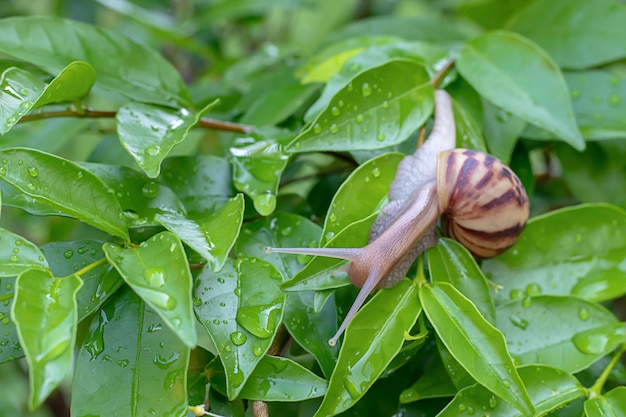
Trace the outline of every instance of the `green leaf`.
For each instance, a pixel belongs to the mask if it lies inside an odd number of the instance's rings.
[[[577,149],[584,149],[584,141],[576,125],[569,92],[561,71],[546,53],[525,38],[510,32],[496,31],[478,37],[466,43],[460,52],[456,65],[463,77],[483,96],[494,104],[522,119],[547,130]]]
[[[87,163],[80,163],[83,167],[96,175],[112,190],[123,210],[124,218],[128,227],[143,227],[158,224],[155,219],[155,215],[160,213],[185,214],[185,207],[169,187],[158,183],[139,172],[127,167],[111,165]]]
[[[283,121],[296,112],[319,90],[319,85],[304,85],[295,83],[284,87],[276,89],[262,96],[251,104],[240,120],[241,123],[260,126],[275,125]]]
[[[84,98],[89,92],[96,81],[96,73],[94,68],[88,63],[79,61],[75,61],[67,65],[45,88],[43,92],[33,106],[33,108],[41,107],[48,104],[76,100]]]
[[[33,107],[33,103],[39,98],[45,84],[33,74],[25,70],[14,67],[10,67],[0,74],[0,84],[3,88],[0,91],[0,135],[8,132],[19,120],[24,115]]]
[[[354,222],[362,220],[378,210],[386,201],[390,185],[394,178],[398,164],[405,155],[398,153],[385,153],[362,164],[354,170],[337,191],[334,196],[329,208],[322,235],[322,243],[328,242],[337,234]]]
[[[123,218],[122,210],[118,202],[101,180],[91,173],[74,163],[59,157],[32,149],[18,148],[11,148],[0,151],[0,178],[12,185],[23,193],[52,208],[111,234],[129,240],[128,233]]]
[[[330,379],[328,389],[323,401],[315,416],[324,416],[335,415],[354,405],[365,393],[382,373],[400,350],[405,340],[403,335],[412,328],[421,313],[421,308],[417,295],[417,287],[406,278],[395,287],[379,291],[356,315],[347,328],[335,370]]]
[[[332,77],[338,73],[351,58],[361,53],[367,49],[380,49],[380,47],[389,44],[396,44],[402,40],[395,37],[380,35],[382,36],[369,36],[351,37],[341,40],[326,47],[309,59],[307,63],[297,72],[303,84],[314,82],[328,82]]]
[[[346,271],[340,270],[341,266],[346,264],[346,260],[318,256],[313,258],[305,267],[289,280],[282,284],[281,288],[286,291],[290,291],[325,290],[350,285]],[[362,220],[352,223],[332,238],[325,247],[331,248],[336,247],[351,248],[362,247],[367,244],[370,229],[378,213],[376,213]]]
[[[302,401],[324,395],[327,387],[326,381],[290,359],[271,356],[264,356],[252,373],[238,396],[249,400],[268,401]]]
[[[626,136],[626,121],[623,116],[626,102],[626,77],[617,75],[604,71],[584,71],[586,72],[564,73],[571,93],[574,111],[580,130],[584,138],[597,140],[618,138]]]
[[[237,189],[252,198],[255,209],[262,215],[266,216],[272,213],[276,206],[276,197],[281,176],[288,162],[288,154],[283,150],[283,146],[290,141],[293,135],[288,131],[271,127],[255,131],[246,136],[238,137],[229,150],[231,155],[233,168],[233,183]]]
[[[509,350],[519,363],[524,364],[538,363],[553,366],[572,373],[585,369],[594,362],[614,349],[623,336],[613,334],[623,332],[612,327],[617,320],[611,313],[599,305],[578,298],[543,295],[528,296],[521,300],[515,300],[497,307],[497,326],[506,337]]]
[[[50,265],[51,272],[56,276],[68,276],[89,265],[96,262],[102,262],[101,264],[80,275],[83,284],[76,296],[78,318],[79,322],[98,309],[124,282],[115,269],[105,262],[102,246],[105,242],[96,240],[81,240],[66,242],[51,242],[40,247]]]
[[[243,219],[244,203],[243,194],[238,194],[218,210],[207,217],[195,219],[187,218],[179,214],[170,213],[156,214],[156,220],[169,230],[175,234],[186,244],[207,260],[208,264],[212,270],[216,271],[222,268],[238,236]]]
[[[486,152],[485,140],[481,132],[481,129],[477,122],[465,108],[465,107],[456,100],[452,100],[454,116],[454,121],[456,129],[457,145],[462,148],[466,148],[478,150]]]
[[[602,396],[597,398],[591,398],[586,401],[584,405],[585,415],[589,417],[618,417],[624,415],[626,412],[626,387],[621,386],[613,389]]]
[[[195,217],[212,213],[228,201],[233,194],[231,174],[232,168],[226,159],[208,155],[197,155],[190,157],[172,157],[165,160],[162,165],[160,180],[173,190],[182,202],[190,215]]]
[[[401,393],[399,400],[401,404],[413,402],[423,399],[431,398],[452,397],[456,394],[457,390],[455,386],[449,377],[440,356],[435,356],[420,378],[412,385]]]
[[[576,378],[561,370],[545,366],[530,365],[518,368],[519,375],[527,388],[530,399],[535,406],[535,415],[539,416],[564,406],[570,402],[585,395],[586,389],[580,384]],[[489,415],[501,417],[523,417],[529,415],[520,412],[499,399],[479,384],[460,390],[455,397],[436,417],[458,417],[471,416],[477,413],[485,412]]]
[[[143,243],[137,248],[125,249],[112,244],[104,244],[103,250],[108,260],[118,271],[124,280],[162,319],[165,323],[180,339],[186,346],[193,347],[197,344],[197,337],[191,299],[192,279],[183,246],[177,236],[169,232],[161,232]]]
[[[483,100],[483,110],[484,132],[485,139],[490,153],[497,157],[506,164],[510,163],[513,152],[518,139],[521,135],[527,125],[526,122],[507,111],[500,108],[492,104],[488,100]]]
[[[533,40],[546,50],[561,67],[580,69],[596,66],[626,57],[626,47],[620,40],[626,36],[626,28],[623,24],[626,19],[626,7],[623,3],[613,0],[601,0],[590,2],[583,0],[574,0],[556,3],[549,0],[539,0],[531,3],[526,7],[522,7],[518,13],[511,18],[507,25],[509,29],[517,32]]]
[[[119,416],[143,416],[148,415],[168,417],[172,416],[187,417],[186,377],[189,363],[189,349],[163,322],[162,318],[128,288],[117,292],[93,318],[77,357],[72,385],[71,416],[83,417],[96,415]]]
[[[496,301],[500,302],[535,294],[572,295],[595,301],[611,299],[626,293],[626,277],[620,268],[626,252],[626,212],[614,206],[603,204],[590,204],[566,208],[533,218],[527,225],[519,240],[513,248],[497,257],[483,261],[482,268],[487,278],[502,286],[503,290],[495,294]]]
[[[159,175],[161,163],[174,146],[184,141],[190,129],[197,124],[203,114],[218,103],[217,99],[198,112],[183,109],[172,109],[144,103],[130,102],[121,107],[116,114],[117,130],[121,144],[135,160],[140,168],[150,177],[154,178]]]
[[[281,273],[286,280],[303,268],[306,258],[298,255],[279,254],[275,253],[265,254],[265,247],[306,247],[317,242],[321,229],[318,225],[303,217],[288,213],[276,213],[272,216],[250,223],[243,224],[242,232],[236,244],[236,250],[238,257],[255,257],[263,259],[273,264]],[[335,365],[339,348],[331,346],[326,342],[335,334],[337,318],[335,310],[331,303],[327,303],[318,313],[313,307],[315,294],[312,290],[311,291],[287,292],[286,296],[283,322],[295,341],[315,357],[326,376],[330,376]]]
[[[294,152],[304,152],[324,150],[359,150],[383,148],[403,142],[426,121],[433,109],[433,92],[428,75],[423,66],[410,61],[400,60],[392,60],[382,65],[367,70],[359,74],[347,85],[335,94],[322,113],[290,143],[287,149]]]
[[[626,142],[622,140],[604,140],[606,141],[588,143],[585,151],[581,153],[564,144],[558,144],[555,148],[556,154],[563,168],[563,174],[566,184],[577,199],[586,203],[602,202],[614,204],[624,207],[626,206],[626,176],[623,175],[623,171],[626,167]]]
[[[453,356],[477,382],[513,406],[527,415],[532,414],[533,407],[525,388],[516,370],[512,359],[507,350],[503,334],[482,317],[474,305],[447,282],[435,282],[429,285],[425,285],[420,288],[419,294],[422,305],[427,316],[443,343]]]
[[[77,311],[76,294],[83,282],[78,275],[72,275],[62,278],[56,278],[46,271],[32,269],[23,272],[17,279],[15,286],[15,297],[11,310],[11,317],[17,328],[20,343],[27,359],[30,375],[30,390],[29,405],[31,409],[39,407],[64,378],[72,366],[78,316]]]
[[[194,293],[194,300],[196,315],[207,331],[218,352],[226,373],[227,393],[230,400],[237,397],[255,368],[270,346],[274,335],[282,318],[284,295],[277,289],[281,279],[280,273],[270,264],[264,261],[253,258],[227,262],[219,273],[214,273],[205,267],[197,278]],[[252,294],[257,294],[259,298],[252,298]],[[245,320],[240,312],[243,308]],[[266,337],[260,337],[254,334],[261,334]]]
[[[36,245],[24,238],[5,229],[0,228],[0,277],[10,277],[15,276],[29,269],[38,269],[47,270],[49,266],[41,251]]]
[[[374,46],[366,49],[354,56],[349,58],[339,69],[338,73],[328,80],[320,98],[309,108],[304,118],[309,123],[325,109],[336,94],[343,89],[358,76],[363,73],[390,61],[399,60],[407,60],[423,66],[430,76],[435,76],[437,70],[448,57],[447,51],[432,44],[420,42],[413,42],[397,41],[384,45]]]
[[[432,281],[449,282],[474,304],[482,315],[489,323],[495,323],[495,308],[488,284],[476,262],[469,252],[459,243],[450,239],[441,238],[436,246],[427,251],[427,257]]]
[[[53,74],[59,73],[69,64],[74,61],[82,61],[90,64],[97,74],[97,85],[124,95],[134,100],[176,107],[190,105],[189,94],[180,76],[174,67],[156,52],[119,33],[111,32],[83,23],[44,16],[30,16],[28,17],[13,17],[2,19],[0,26],[0,39],[4,40],[0,46],[0,52],[38,66]]]

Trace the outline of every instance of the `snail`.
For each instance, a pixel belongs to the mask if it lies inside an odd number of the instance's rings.
[[[392,287],[404,278],[410,266],[421,253],[437,243],[436,227],[438,218],[442,217],[441,227],[443,234],[460,242],[477,258],[485,258],[497,255],[512,246],[525,226],[529,213],[528,197],[519,179],[512,170],[495,157],[483,152],[465,149],[454,149],[456,142],[451,97],[443,90],[436,90],[435,95],[435,119],[432,131],[428,138],[416,152],[403,158],[400,163],[388,194],[389,202],[381,211],[370,230],[369,242],[364,248],[266,248],[266,252],[314,255],[350,260],[347,271],[351,282],[361,289],[343,322],[329,344],[334,346],[346,327],[374,289]]]

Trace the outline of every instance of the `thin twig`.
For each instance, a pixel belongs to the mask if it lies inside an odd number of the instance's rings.
[[[454,58],[450,58],[445,64],[437,73],[433,78],[431,81],[433,88],[438,88],[440,83],[445,76],[447,72],[451,69],[455,62]]]
[[[26,122],[45,119],[66,117],[79,118],[116,118],[117,111],[101,111],[89,109],[83,109],[79,111],[74,109],[67,110],[43,112],[26,115],[21,118],[19,122]],[[247,125],[207,118],[203,118],[198,122],[197,126],[210,129],[241,133],[249,133],[254,130],[254,126]]]
[[[426,125],[424,124],[421,128],[419,134],[417,144],[417,148],[420,148],[423,144],[425,140],[426,132]]]

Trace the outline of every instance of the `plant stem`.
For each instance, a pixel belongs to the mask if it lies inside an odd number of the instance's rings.
[[[253,408],[253,413],[254,417],[269,417],[269,412],[268,408],[267,403],[260,401],[254,401],[252,402]]]
[[[414,285],[421,286],[427,283],[424,272],[424,259],[425,255],[423,254],[418,257],[418,260],[416,276],[416,277],[413,282],[414,282]]]
[[[610,374],[612,370],[626,350],[626,343],[624,343],[616,352],[599,377],[590,389],[589,392],[589,398],[595,398],[601,395],[603,387]]]
[[[86,274],[92,270],[108,262],[106,258],[102,258],[90,264],[79,270],[74,273],[76,275],[81,276]]]
[[[434,89],[438,88],[440,83],[447,73],[452,67],[453,66],[455,61],[454,58],[450,58],[433,78],[431,81],[431,83]]]
[[[67,110],[44,112],[26,115],[21,118],[19,122],[26,122],[44,119],[65,117],[82,118],[115,118],[118,111],[101,111],[89,109],[82,109],[80,110],[72,109]],[[196,126],[205,128],[240,133],[249,133],[254,130],[254,126],[247,125],[207,118],[201,118]]]

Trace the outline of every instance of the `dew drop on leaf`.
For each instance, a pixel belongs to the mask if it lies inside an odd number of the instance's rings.
[[[528,321],[518,316],[514,315],[510,315],[509,317],[509,321],[515,326],[525,331],[528,325]]]
[[[364,116],[362,114],[358,114],[355,119],[357,123],[362,123],[364,119]]]
[[[331,112],[334,116],[338,116],[340,113],[340,111],[338,107],[334,106],[331,108]]]
[[[578,314],[579,318],[584,321],[589,319],[589,312],[586,307],[585,309],[584,307],[580,309],[579,308]]]
[[[379,133],[376,138],[378,142],[379,141],[384,141],[385,139],[385,135],[383,133]]]
[[[381,174],[381,172],[379,168],[378,167],[374,167],[371,172],[372,172],[372,176],[375,178],[379,178]]]
[[[68,250],[63,253],[65,254],[63,254],[66,259],[70,259],[74,254],[75,253],[71,250]]]
[[[160,147],[157,145],[152,145],[147,147],[146,146],[145,153],[146,155],[151,156],[158,156],[161,151]]]
[[[82,171],[78,171],[77,173],[77,177],[78,179],[82,179],[84,177],[84,173]]]
[[[334,123],[330,125],[329,129],[330,133],[332,133],[333,134],[338,132],[339,128],[337,124]]]
[[[243,333],[238,331],[230,333],[230,337],[231,341],[237,346],[241,346],[242,345],[246,342],[247,338],[247,336]]]
[[[0,166],[0,175],[6,175],[7,172],[6,167],[2,166]]]
[[[16,255],[11,255],[9,258],[10,261],[13,262],[17,262],[19,261],[19,257]]]
[[[151,287],[160,288],[164,286],[166,281],[166,273],[164,269],[160,267],[152,267],[144,270],[144,277],[146,281]]]
[[[262,355],[263,353],[263,351],[262,347],[258,346],[254,346],[253,349],[253,354],[258,357]]]
[[[159,187],[157,183],[153,181],[149,181],[143,185],[141,192],[143,197],[147,198],[148,199],[153,199],[158,195],[159,191]]]
[[[372,94],[372,90],[371,86],[367,83],[363,83],[362,87],[361,88],[361,92],[364,98]]]
[[[276,206],[276,197],[274,193],[270,192],[266,192],[261,194],[256,195],[253,199],[253,203],[255,208],[260,215],[266,216],[272,213]]]
[[[38,168],[34,167],[29,167],[28,170],[29,175],[34,178],[36,178],[38,175]]]
[[[322,130],[320,125],[318,124],[320,123],[316,123],[313,127],[313,129],[314,133],[318,134],[321,133],[321,129]]]

